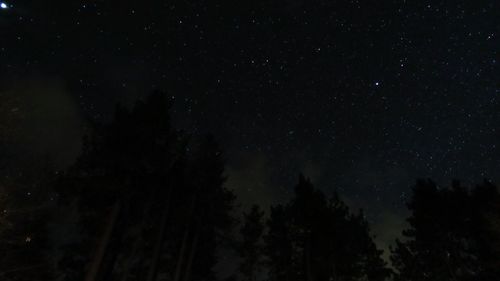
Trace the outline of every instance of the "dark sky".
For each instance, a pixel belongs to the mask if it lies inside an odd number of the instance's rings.
[[[301,170],[326,192],[337,189],[351,205],[366,208],[382,243],[392,240],[401,228],[404,209],[403,202],[416,178],[429,176],[444,185],[455,178],[468,182],[478,182],[484,178],[499,179],[499,95],[500,1],[410,1],[329,1],[325,0],[247,1],[145,1],[9,0],[7,9],[0,10],[0,121],[3,137],[16,159],[28,159],[37,153],[48,154],[62,167],[77,154],[81,136],[88,120],[107,121],[116,102],[128,104],[156,89],[165,90],[175,101],[173,113],[177,126],[197,133],[212,132],[225,148],[227,161],[228,185],[235,189],[244,205],[259,201],[264,204],[286,200]]]

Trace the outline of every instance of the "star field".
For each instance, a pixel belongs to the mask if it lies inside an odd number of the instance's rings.
[[[11,1],[9,8],[0,10],[0,92],[31,77],[60,79],[78,105],[79,113],[89,120],[106,121],[117,102],[128,104],[154,89],[165,90],[175,102],[173,113],[177,125],[196,133],[212,132],[223,145],[228,162],[228,185],[235,188],[244,204],[257,201],[268,204],[286,199],[300,170],[310,177],[316,185],[328,191],[338,190],[353,206],[365,206],[379,233],[392,231],[401,219],[405,201],[416,178],[428,177],[444,184],[455,178],[474,183],[486,177],[498,182],[499,158],[497,126],[500,122],[499,105],[500,86],[499,82],[500,4],[495,1],[312,1],[289,0],[278,3],[271,1],[158,1],[116,3],[109,1]]]

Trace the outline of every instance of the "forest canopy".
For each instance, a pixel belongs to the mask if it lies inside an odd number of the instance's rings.
[[[154,92],[145,99],[138,101],[130,110],[118,105],[111,123],[95,124],[91,133],[84,138],[80,156],[67,170],[56,170],[48,163],[33,173],[9,174],[5,169],[1,184],[0,246],[3,253],[0,263],[1,280],[23,281],[44,280],[146,280],[201,281],[232,280],[311,281],[454,280],[498,280],[500,265],[500,195],[496,186],[488,181],[471,188],[454,181],[450,187],[440,187],[430,180],[417,180],[408,204],[408,225],[391,250],[389,261],[383,259],[383,251],[376,245],[370,224],[362,210],[353,210],[343,201],[340,193],[327,194],[315,187],[309,178],[299,174],[292,198],[287,202],[265,209],[257,204],[246,210],[239,208],[234,192],[226,187],[224,152],[212,135],[192,135],[171,125],[169,110],[171,102],[164,93]],[[216,267],[220,262],[222,252],[232,256],[238,265],[225,277]]]

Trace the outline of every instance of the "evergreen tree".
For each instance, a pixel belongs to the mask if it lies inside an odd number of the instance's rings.
[[[282,205],[271,206],[270,216],[266,223],[268,232],[264,237],[265,244],[265,248],[264,250],[267,257],[267,264],[269,271],[269,278],[273,281],[291,281],[296,279],[295,276],[296,273],[293,269],[292,262],[293,244],[291,234],[289,230],[289,220],[286,206]]]
[[[174,273],[173,280],[177,281],[206,280],[215,280],[214,267],[217,263],[217,249],[221,242],[221,238],[231,230],[234,225],[234,219],[231,215],[235,198],[233,193],[224,186],[225,179],[224,175],[224,161],[222,157],[222,152],[212,136],[208,135],[203,137],[191,156],[187,174],[186,188],[179,198],[185,198],[177,202],[183,205],[178,205],[177,226],[182,226],[183,230],[177,236],[179,240],[176,258],[176,267]]]
[[[336,194],[328,200],[322,192],[314,188],[310,181],[301,175],[298,184],[295,188],[295,197],[287,204],[283,206],[278,206],[271,209],[271,216],[268,222],[269,232],[266,236],[266,245],[270,268],[271,280],[384,280],[390,273],[381,257],[381,251],[377,249],[369,232],[368,225],[362,213],[353,216],[347,207]]]
[[[256,281],[257,276],[260,272],[262,263],[263,249],[261,242],[264,229],[263,220],[264,212],[260,210],[259,205],[253,205],[249,212],[243,214],[243,225],[240,231],[242,237],[242,241],[238,249],[239,254],[242,259],[239,269],[244,278],[245,281]]]
[[[494,236],[489,220],[485,219],[486,214],[494,214],[499,215],[499,195],[497,189],[489,183],[477,187],[471,191],[465,188],[455,181],[450,188],[439,189],[432,181],[419,180],[414,188],[413,196],[408,205],[412,215],[407,219],[411,227],[403,232],[406,242],[398,241],[392,255],[393,264],[397,271],[396,280],[498,280],[498,269],[490,266],[498,255],[492,250],[491,245],[499,238]]]
[[[474,210],[473,221],[474,221],[472,235],[474,241],[477,241],[477,257],[481,264],[481,270],[477,275],[482,280],[498,280],[500,277],[500,194],[498,188],[488,181],[484,181],[481,185],[477,185],[471,192],[472,205]]]
[[[86,140],[83,154],[72,168],[59,179],[58,189],[62,196],[61,203],[70,206],[75,202],[79,219],[79,240],[67,246],[66,255],[60,262],[64,280],[75,280],[84,276],[86,281],[107,280],[141,280],[152,281],[167,278],[179,281],[216,279],[213,268],[217,261],[216,253],[222,233],[230,230],[234,223],[230,213],[233,207],[234,195],[224,187],[224,163],[221,150],[211,136],[203,137],[198,145],[190,145],[187,136],[170,128],[168,112],[169,104],[164,94],[155,93],[143,102],[139,102],[129,111],[118,106],[113,123],[96,129],[96,134]]]
[[[169,119],[169,102],[164,94],[154,93],[143,102],[137,102],[131,111],[118,106],[113,122],[105,126],[97,127],[93,135],[85,140],[83,152],[75,165],[59,180],[58,189],[63,198],[62,204],[70,205],[75,201],[79,215],[80,239],[67,247],[67,254],[60,264],[67,280],[74,280],[86,275],[85,280],[110,280],[120,275],[118,271],[127,271],[123,268],[117,270],[116,265],[118,260],[127,260],[123,255],[132,254],[125,251],[124,243],[141,239],[145,232],[157,232],[157,221],[160,215],[156,208],[169,200],[170,178],[170,170],[177,156],[176,147],[179,136],[171,130]],[[150,250],[142,260],[149,260],[152,255]]]

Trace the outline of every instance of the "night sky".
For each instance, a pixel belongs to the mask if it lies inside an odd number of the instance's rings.
[[[382,245],[398,237],[406,213],[404,203],[416,178],[431,178],[444,185],[455,178],[475,184],[487,177],[498,183],[500,103],[500,1],[488,1],[357,1],[297,0],[275,1],[103,1],[52,0],[48,1],[10,1],[0,6],[0,134],[15,165],[24,166],[43,155],[49,155],[61,169],[73,161],[80,148],[81,137],[92,122],[108,122],[117,102],[128,105],[156,89],[163,90],[175,101],[172,112],[176,127],[195,133],[212,132],[224,148],[227,161],[228,186],[235,189],[243,206],[256,202],[266,205],[288,199],[300,172],[311,178],[315,185],[329,193],[336,189],[352,206],[365,208]]]

